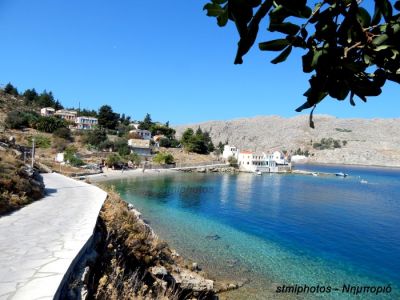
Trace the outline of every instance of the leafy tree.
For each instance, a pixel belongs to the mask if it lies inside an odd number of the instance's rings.
[[[130,154],[130,150],[128,145],[128,141],[125,139],[118,139],[114,144],[114,149],[120,154],[118,155],[124,156]]]
[[[223,154],[224,148],[225,145],[220,141],[217,146],[217,148],[221,154],[222,152]]]
[[[43,132],[52,133],[58,129],[67,127],[67,123],[66,121],[56,117],[50,116],[40,116],[35,125],[36,129]]]
[[[193,129],[189,128],[185,130],[183,134],[181,139],[181,143],[185,148],[187,151],[196,153],[201,154],[207,154],[212,151],[214,151],[214,146],[212,142],[208,132],[203,132],[200,127],[196,130],[196,133],[194,133]]]
[[[152,121],[150,114],[147,113],[144,119],[139,125],[139,129],[146,130],[150,130],[151,126],[155,124]]]
[[[48,93],[45,89],[39,96],[37,99],[37,104],[42,107],[53,107],[55,106],[55,102],[54,97],[51,91],[49,92]]]
[[[162,138],[161,140],[160,138],[159,145],[160,147],[171,148],[178,148],[180,144],[179,141],[173,138],[173,139],[166,138]]]
[[[4,92],[11,95],[16,96],[20,95],[19,94],[17,88],[12,85],[13,84],[9,83],[4,87]]]
[[[23,112],[17,111],[12,111],[8,113],[6,118],[5,123],[8,128],[15,129],[22,129],[29,126],[28,120]]]
[[[174,162],[174,158],[172,154],[168,153],[166,153],[160,152],[156,154],[153,159],[153,162],[160,164],[173,164]]]
[[[56,109],[54,110],[59,110],[64,108],[61,104],[59,100],[56,100],[53,107]]]
[[[104,129],[96,128],[97,129],[89,130],[85,133],[84,140],[85,143],[95,147],[98,148],[101,144],[102,143],[107,140],[107,135],[105,130]]]
[[[190,142],[194,135],[194,132],[192,128],[187,128],[183,133],[181,139],[181,143],[186,147]]]
[[[32,89],[27,89],[23,94],[23,95],[25,99],[25,103],[28,104],[33,103],[37,101],[39,96],[35,89],[34,88]]]
[[[116,167],[124,162],[123,158],[118,154],[114,153],[113,153],[109,155],[106,160],[106,164],[108,167],[112,167],[112,168]]]
[[[136,153],[131,153],[127,155],[126,154],[125,158],[127,161],[131,161],[134,164],[139,165],[141,162],[141,157]]]
[[[374,0],[374,6],[363,5],[370,1],[342,0],[325,0],[318,2],[303,0],[299,1],[277,0],[212,0],[204,6],[208,16],[216,17],[219,26],[225,26],[229,20],[235,23],[240,38],[234,64],[242,64],[244,55],[251,49],[257,37],[261,21],[268,17],[268,31],[282,34],[280,38],[260,43],[258,48],[263,51],[281,51],[271,62],[275,64],[285,61],[295,47],[306,52],[302,57],[303,72],[312,74],[309,82],[311,87],[303,94],[307,99],[305,103],[295,110],[299,112],[305,109],[313,108],[310,114],[310,126],[313,127],[312,114],[317,104],[328,96],[341,101],[349,97],[350,105],[355,105],[354,95],[366,102],[368,96],[377,96],[381,94],[383,86],[387,79],[400,84],[400,14],[393,10],[400,11],[400,1]],[[313,10],[308,4],[316,3]]]
[[[65,149],[64,154],[64,160],[68,162],[71,165],[77,167],[81,166],[85,163],[77,156],[77,149],[73,146],[69,146]]]
[[[117,127],[119,118],[119,114],[113,112],[112,107],[108,105],[104,105],[100,107],[98,115],[98,121],[99,125],[105,128],[114,130]]]
[[[69,128],[63,127],[61,127],[57,129],[53,132],[53,134],[55,137],[59,137],[69,141],[72,141],[73,139],[71,134],[71,130]]]
[[[32,136],[28,137],[28,145],[31,147],[33,143],[33,139],[35,139],[35,147],[40,148],[44,148],[42,149],[49,148],[51,145],[51,141],[48,137],[41,135],[35,135],[37,136]]]
[[[229,156],[228,158],[228,162],[231,167],[236,167],[234,168],[238,167],[238,162],[236,158],[232,156]]]
[[[151,132],[152,136],[159,135],[163,135],[170,139],[173,139],[175,136],[176,131],[172,128],[169,127],[165,125],[159,124],[152,124],[149,129]]]

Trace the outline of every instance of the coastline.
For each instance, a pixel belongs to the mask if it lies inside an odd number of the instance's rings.
[[[387,169],[400,170],[400,165],[398,166],[378,165],[373,165],[355,164],[357,163],[352,164],[340,163],[327,163],[311,161],[305,161],[303,162],[292,163],[292,167],[293,165],[295,167],[299,165],[302,166],[306,165],[311,166],[329,166],[346,167],[365,168],[371,168],[380,169],[378,168]]]
[[[95,183],[109,181],[114,180],[131,178],[140,177],[148,177],[163,176],[167,174],[173,174],[179,171],[174,170],[166,169],[146,169],[143,173],[143,169],[127,170],[122,171],[120,170],[115,170],[107,169],[109,170],[104,170],[104,172],[100,174],[90,175],[86,176],[86,179],[90,181],[90,183]]]

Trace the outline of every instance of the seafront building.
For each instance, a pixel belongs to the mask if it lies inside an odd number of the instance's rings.
[[[236,159],[240,171],[245,172],[259,172],[263,173],[278,172],[286,172],[291,170],[291,165],[289,161],[285,158],[284,154],[280,151],[276,151],[271,154],[267,154],[263,152],[260,153],[247,150],[241,151],[236,147],[231,145],[225,145],[224,150],[222,156],[226,162],[231,157]]]

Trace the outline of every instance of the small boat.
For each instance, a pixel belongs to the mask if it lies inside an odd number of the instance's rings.
[[[359,182],[362,184],[367,184],[368,182],[368,181],[363,179]]]
[[[320,175],[316,172],[314,172],[313,171],[312,176],[318,176]]]
[[[341,172],[337,173],[334,175],[341,177],[347,177],[348,175],[348,174]]]
[[[262,173],[263,172],[259,171],[254,172],[257,174],[255,175],[262,175]]]

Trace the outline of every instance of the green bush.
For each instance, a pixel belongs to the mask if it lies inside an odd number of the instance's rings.
[[[65,127],[63,127],[56,129],[53,133],[53,134],[55,137],[59,137],[69,141],[72,141],[73,139],[71,134],[71,130],[70,129]]]
[[[174,162],[174,158],[172,154],[168,153],[166,153],[160,152],[155,155],[153,159],[153,162],[160,164],[173,164]]]
[[[71,165],[75,167],[78,167],[84,165],[84,164],[83,160],[78,157],[77,156],[77,149],[73,146],[69,146],[65,149],[64,154],[64,160],[68,162]]]
[[[88,130],[85,134],[84,139],[83,139],[86,144],[99,148],[100,145],[107,140],[107,135],[105,130],[98,128],[93,130]]]
[[[235,157],[231,156],[228,158],[228,162],[231,167],[236,167],[234,168],[238,167],[238,161]]]
[[[341,144],[340,140],[335,140],[332,138],[323,138],[318,142],[313,144],[313,148],[316,149],[321,150],[330,149],[341,148]]]
[[[35,125],[36,129],[43,132],[52,133],[58,129],[67,127],[67,122],[64,120],[56,117],[50,116],[51,117],[45,116],[40,116]]]
[[[134,164],[138,165],[140,164],[142,159],[141,158],[137,153],[131,153],[129,154],[124,157],[126,159],[124,160],[130,161]]]
[[[37,121],[39,117],[35,112],[26,112],[16,111],[12,111],[7,114],[7,116],[5,122],[7,127],[11,129],[22,129],[28,127],[33,127],[33,126]]]
[[[106,165],[109,167],[114,167],[118,165],[123,163],[124,161],[120,155],[115,153],[113,153],[109,155],[106,160]]]
[[[33,137],[35,140],[35,147],[40,148],[49,148],[51,145],[51,141],[48,137],[40,135],[35,135],[37,136],[32,136],[28,137],[28,143],[30,147],[32,146],[33,142]]]
[[[199,127],[196,132],[195,134],[193,130],[193,129],[190,128],[186,129],[182,136],[181,140],[181,144],[184,146],[187,151],[196,153],[201,154],[207,154],[213,151],[214,151],[215,148],[211,139],[209,132],[205,131],[203,132],[200,127]]]

